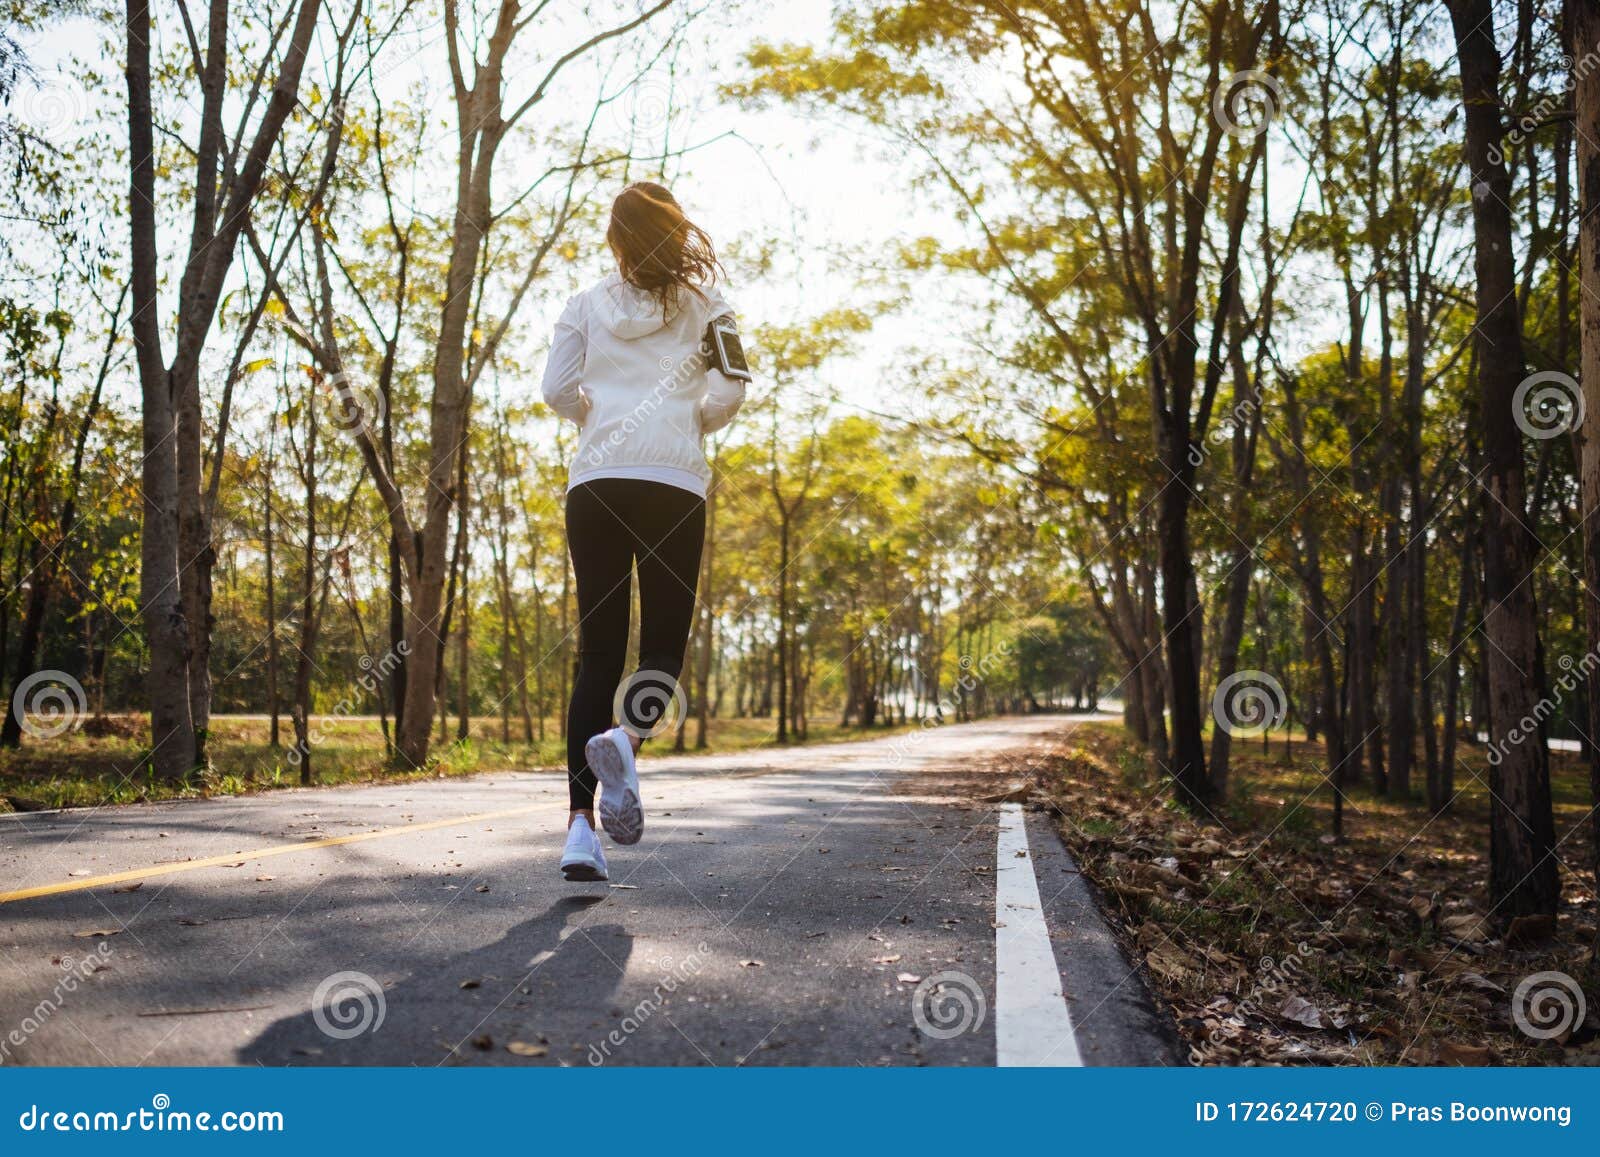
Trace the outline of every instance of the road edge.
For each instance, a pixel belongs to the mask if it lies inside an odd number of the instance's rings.
[[[1105,917],[1100,895],[1061,839],[1050,812],[1025,807],[1024,819],[1045,918],[1084,1065],[1093,1066],[1187,1066],[1187,1051],[1170,1016],[1154,996],[1139,967],[1130,961]]]

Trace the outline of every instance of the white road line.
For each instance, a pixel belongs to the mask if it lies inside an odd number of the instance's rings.
[[[995,1004],[996,1064],[1000,1067],[1079,1067],[1084,1064],[1074,1032],[1041,903],[1021,805],[1013,802],[1002,805],[999,821],[996,880],[996,981]]]

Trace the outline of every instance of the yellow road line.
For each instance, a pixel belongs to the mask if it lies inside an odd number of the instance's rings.
[[[348,844],[496,819],[525,815],[537,810],[548,810],[548,803],[400,826],[343,836],[276,846],[225,855],[155,865],[92,878],[80,879],[0,893],[0,904],[129,882],[175,873],[234,864],[244,861]]]

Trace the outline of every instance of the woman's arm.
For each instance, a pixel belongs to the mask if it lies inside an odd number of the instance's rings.
[[[700,408],[701,429],[703,433],[711,433],[728,425],[736,415],[746,397],[746,385],[743,380],[725,376],[714,365],[707,369],[708,390]]]
[[[584,369],[586,352],[584,336],[579,320],[579,300],[573,297],[557,321],[541,388],[543,400],[561,417],[582,425],[589,409],[589,401],[580,388]]]

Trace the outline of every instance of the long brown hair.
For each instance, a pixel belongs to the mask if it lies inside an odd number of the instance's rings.
[[[654,182],[637,182],[624,189],[614,201],[606,236],[625,281],[656,296],[665,315],[671,310],[680,291],[686,289],[704,298],[701,286],[711,284],[723,270],[708,234],[688,220],[678,202],[667,188]]]

